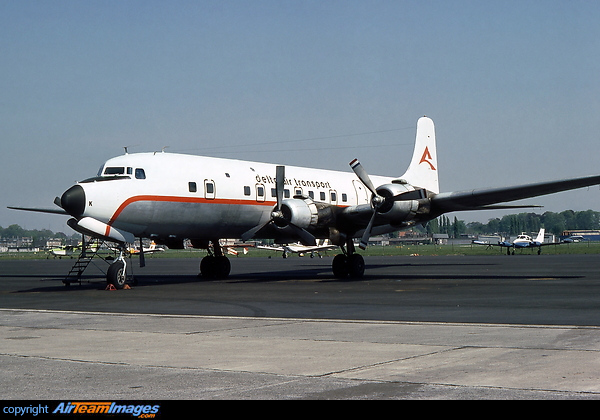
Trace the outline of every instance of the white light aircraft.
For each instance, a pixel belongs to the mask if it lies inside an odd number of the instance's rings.
[[[104,163],[96,176],[77,183],[55,199],[56,209],[12,208],[70,215],[68,225],[78,232],[118,243],[122,251],[107,272],[107,281],[122,289],[126,280],[125,249],[138,238],[148,238],[172,248],[183,248],[184,239],[189,239],[193,247],[208,249],[209,253],[200,263],[201,276],[224,278],[229,275],[231,266],[218,241],[223,238],[267,238],[279,243],[299,243],[314,246],[317,239],[328,239],[343,250],[333,258],[332,269],[336,277],[362,277],[365,269],[364,259],[355,250],[353,238],[360,238],[360,248],[365,249],[370,236],[392,232],[417,224],[423,224],[447,212],[469,210],[519,208],[525,207],[496,204],[600,184],[600,175],[507,187],[440,193],[438,183],[438,169],[434,123],[429,117],[418,119],[415,147],[408,169],[401,177],[369,176],[358,160],[349,163],[354,173],[217,158],[168,153],[126,153]]]
[[[139,246],[133,247],[129,249],[129,253],[133,255],[146,254],[150,254],[158,252],[164,252],[164,248],[157,246],[157,244],[153,241],[152,241],[149,247],[143,247],[143,244],[140,248]]]
[[[306,254],[310,254],[310,258],[314,258],[315,254],[321,258],[320,252],[334,249],[339,247],[337,245],[333,245],[329,244],[329,240],[325,239],[322,243],[315,246],[307,246],[300,243],[288,244],[284,244],[281,246],[258,246],[255,248],[272,251],[282,252],[282,257],[286,259],[288,255],[292,253],[296,253],[300,256],[304,256]]]
[[[59,257],[59,259],[63,257],[72,256],[76,251],[81,249],[81,246],[77,246],[67,245],[66,246],[62,246],[53,248],[48,251],[50,255],[51,255],[55,258]]]
[[[507,249],[507,255],[510,255],[512,247],[512,251],[513,255],[515,249],[534,248],[538,247],[538,255],[541,254],[541,249],[543,246],[554,245],[560,245],[560,243],[554,242],[548,243],[544,243],[545,228],[541,228],[538,233],[535,239],[530,236],[523,233],[517,236],[517,238],[513,242],[507,241],[501,241],[496,244],[482,243],[477,241],[473,241],[473,243],[482,245],[486,245],[489,247],[493,246],[506,247]]]

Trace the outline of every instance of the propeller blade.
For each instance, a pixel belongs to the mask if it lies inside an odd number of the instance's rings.
[[[281,204],[283,200],[284,189],[285,175],[285,166],[276,166],[276,194],[277,202],[276,206],[275,211],[279,212],[281,208]]]
[[[373,214],[367,226],[359,244],[359,247],[364,250],[367,248],[369,239],[370,239],[372,227],[377,213],[376,211],[373,211]]]
[[[143,246],[142,239],[140,236],[140,255],[139,266],[143,268],[144,266],[145,268],[145,258]]]
[[[354,172],[360,180],[374,195],[378,195],[374,186],[368,174],[361,164],[358,160],[359,159],[355,159],[349,164]]]
[[[248,240],[253,238],[256,233],[268,224],[272,222],[271,218],[270,220],[263,224],[260,224],[242,234],[240,238],[244,241]]]
[[[310,233],[304,229],[290,223],[288,226],[294,230],[294,234],[300,238],[300,242],[305,245],[308,246],[316,246],[316,238]]]

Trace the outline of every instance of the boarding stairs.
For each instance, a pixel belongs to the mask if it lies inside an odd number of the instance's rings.
[[[104,243],[97,240],[87,242],[82,243],[82,251],[74,264],[62,282],[67,286],[69,286],[73,283],[77,283],[81,286],[82,275],[94,258],[98,258],[108,263],[105,258],[99,255],[99,251]]]

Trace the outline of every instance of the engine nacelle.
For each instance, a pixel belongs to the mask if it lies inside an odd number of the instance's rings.
[[[316,226],[318,222],[318,210],[316,204],[310,199],[304,199],[294,198],[292,199],[284,199],[281,204],[281,209],[282,215],[286,222],[287,222],[304,229],[310,226]]]
[[[391,200],[391,198],[404,194],[411,193],[411,196],[414,196],[414,189],[401,184],[385,184],[377,188],[377,193],[386,199],[385,203],[377,209],[378,214],[390,221],[391,224],[396,224],[414,219],[415,216],[419,208],[419,203],[416,199],[398,200]]]
[[[134,243],[135,241],[134,235],[128,232],[110,226],[96,219],[89,217],[85,217],[79,220],[73,218],[67,221],[68,226],[80,233],[105,240],[124,244],[127,243]]]

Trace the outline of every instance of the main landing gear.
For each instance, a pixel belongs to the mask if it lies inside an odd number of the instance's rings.
[[[346,248],[342,247],[343,254],[339,254],[334,257],[332,264],[332,270],[335,277],[339,279],[349,278],[362,278],[365,271],[365,265],[363,257],[359,254],[355,253],[355,248],[352,239],[348,239]]]
[[[231,264],[228,258],[223,253],[222,248],[217,240],[212,242],[212,251],[210,246],[207,248],[209,254],[201,260],[200,267],[200,277],[208,279],[224,279],[229,276],[231,268]]]

